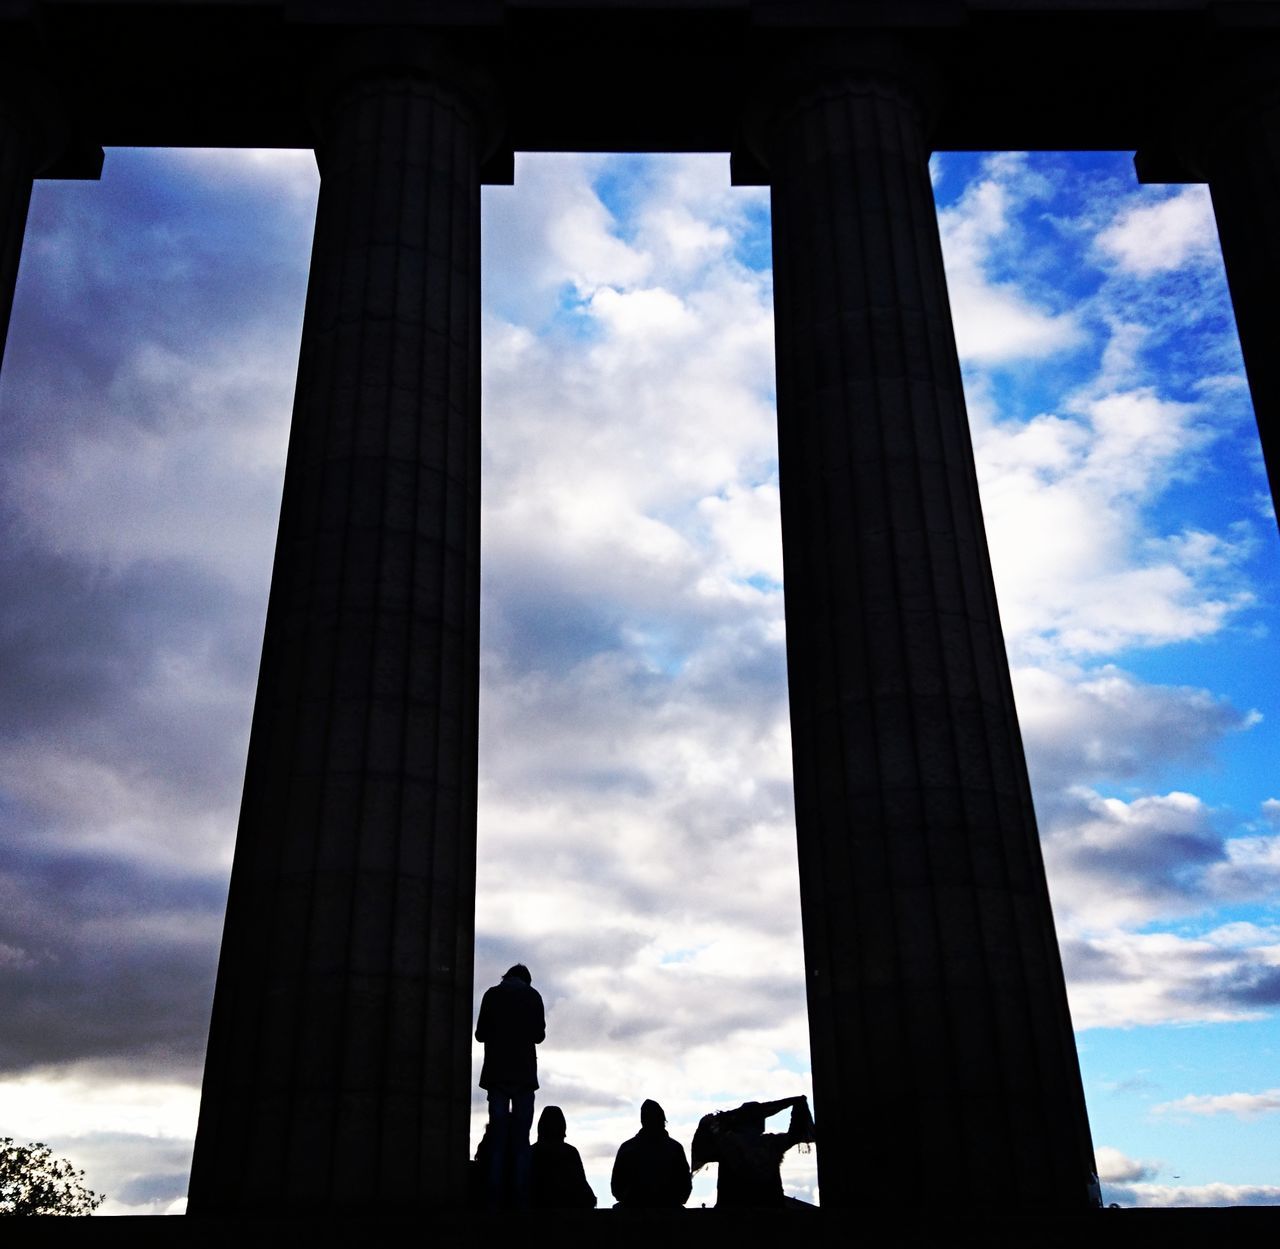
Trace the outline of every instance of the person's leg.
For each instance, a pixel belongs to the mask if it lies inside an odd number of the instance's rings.
[[[514,1192],[516,1209],[527,1209],[530,1201],[531,1148],[529,1136],[533,1120],[535,1094],[533,1089],[513,1095],[511,1101],[510,1137],[514,1164]]]
[[[487,1187],[487,1201],[490,1209],[500,1209],[504,1204],[511,1117],[511,1097],[505,1090],[488,1090],[489,1121],[489,1169]]]

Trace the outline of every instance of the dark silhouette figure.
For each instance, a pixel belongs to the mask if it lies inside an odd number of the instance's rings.
[[[538,1209],[574,1208],[590,1209],[596,1206],[596,1197],[586,1178],[581,1158],[576,1148],[566,1142],[567,1124],[562,1110],[556,1106],[548,1106],[541,1113],[538,1123],[538,1135],[531,1152],[531,1205]]]
[[[784,1195],[779,1168],[783,1156],[793,1144],[806,1145],[815,1140],[816,1133],[806,1097],[798,1096],[765,1103],[747,1102],[733,1110],[706,1115],[700,1121],[691,1146],[695,1172],[708,1162],[719,1162],[716,1208],[760,1208],[794,1206],[809,1208],[808,1204]],[[793,1109],[787,1133],[764,1133],[766,1119],[788,1107]]]
[[[667,1134],[665,1113],[657,1101],[647,1100],[641,1106],[641,1131],[618,1147],[611,1178],[611,1190],[618,1206],[624,1208],[681,1208],[687,1200],[692,1186],[690,1169],[683,1146]]]
[[[506,1204],[504,1174],[510,1165],[512,1204],[524,1209],[529,1203],[530,1131],[533,1118],[534,1095],[538,1085],[535,1046],[545,1038],[545,1015],[541,995],[531,987],[531,973],[523,964],[516,964],[505,973],[500,983],[484,992],[474,1036],[485,1045],[485,1054],[479,1084],[488,1094],[489,1121],[486,1136],[489,1152],[488,1202],[492,1209]]]
[[[493,1165],[492,1133],[487,1123],[468,1171],[468,1191],[469,1205],[472,1209],[481,1210],[490,1205],[490,1176]],[[499,1198],[498,1205],[504,1208],[511,1204],[511,1177],[510,1158],[506,1155],[500,1165]]]

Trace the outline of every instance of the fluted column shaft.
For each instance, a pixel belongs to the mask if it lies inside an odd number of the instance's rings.
[[[461,97],[422,77],[384,75],[348,87],[332,106],[319,155],[322,178],[280,524],[191,1184],[192,1212],[281,1206],[387,1208],[464,1201],[468,1132],[474,909],[479,550],[479,195],[477,117]]]
[[[37,144],[27,119],[0,96],[0,367],[3,361],[37,157]]]
[[[899,87],[865,78],[840,80],[810,91],[780,114],[767,147],[772,182],[779,436],[788,658],[799,852],[821,1196],[824,1206],[1083,1208],[1093,1160],[1076,1053],[994,593],[919,113]]]
[[[1275,510],[1280,517],[1280,335],[1276,331],[1276,293],[1280,288],[1280,102],[1273,102],[1228,119],[1204,153],[1223,257]]]

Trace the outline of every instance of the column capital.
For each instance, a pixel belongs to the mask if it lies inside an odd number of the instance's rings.
[[[1198,66],[1194,83],[1180,78],[1175,96],[1160,101],[1157,109],[1158,123],[1152,135],[1135,153],[1135,167],[1139,181],[1146,184],[1210,182],[1225,162],[1237,160],[1243,150],[1256,142],[1261,129],[1280,124],[1280,41],[1265,40],[1217,51]]]
[[[345,32],[318,56],[311,75],[309,107],[319,159],[337,107],[352,92],[377,82],[416,80],[452,95],[475,119],[477,126],[477,149],[485,182],[507,182],[511,153],[503,150],[507,127],[505,105],[497,77],[482,58],[460,40],[422,29],[384,27]]]
[[[93,141],[78,96],[75,74],[66,65],[66,54],[54,45],[36,5],[31,1],[0,5],[0,121],[25,147],[24,161],[31,177],[63,179],[98,179],[103,161],[102,148]]]
[[[42,72],[38,64],[11,52],[0,58],[0,124],[19,127],[24,134],[29,153],[30,175],[34,178],[54,166],[68,149],[71,137],[71,128],[63,94],[50,76]]]
[[[893,34],[872,33],[807,39],[784,51],[759,54],[749,76],[753,92],[742,114],[742,141],[733,154],[733,180],[736,185],[766,185],[770,180],[774,147],[788,118],[817,100],[840,95],[874,93],[890,95],[908,104],[916,115],[926,142],[939,108],[942,80],[928,57]]]

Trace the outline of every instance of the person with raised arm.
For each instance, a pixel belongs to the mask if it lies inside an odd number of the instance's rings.
[[[802,1095],[768,1102],[747,1102],[734,1109],[706,1115],[700,1121],[692,1142],[692,1166],[695,1173],[708,1162],[718,1162],[716,1208],[759,1208],[808,1205],[785,1196],[780,1175],[780,1164],[787,1150],[798,1144],[804,1149],[816,1139],[816,1132],[806,1097]],[[789,1107],[792,1112],[786,1133],[765,1133],[766,1119]]]

